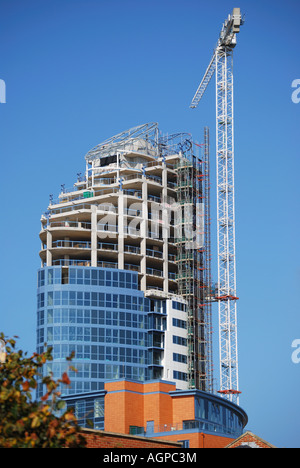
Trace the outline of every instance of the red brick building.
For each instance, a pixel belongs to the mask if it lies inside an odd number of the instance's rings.
[[[248,431],[243,434],[237,439],[228,445],[226,448],[276,448],[276,447],[257,436],[251,432],[249,431]]]
[[[173,442],[169,441],[161,441],[149,438],[123,434],[116,433],[112,433],[90,429],[84,429],[82,432],[87,441],[87,448],[96,448],[111,449],[128,448],[141,449],[139,448],[150,449],[178,449],[182,447],[180,443]]]
[[[130,435],[137,435],[154,440],[179,443],[185,448],[224,448],[242,434],[244,428],[248,420],[246,413],[238,406],[221,397],[197,390],[177,390],[174,383],[162,381],[154,381],[145,383],[122,380],[105,383],[105,393],[104,428],[106,432]]]
[[[112,433],[89,429],[84,429],[82,432],[87,441],[87,448],[100,448],[113,450],[123,448],[142,449],[150,449],[154,450],[159,449],[163,450],[172,449],[182,449],[182,443],[178,442],[143,437],[116,433]],[[202,433],[199,434],[199,439],[198,448],[276,448],[275,446],[265,441],[251,432],[247,431],[237,439],[233,441],[228,445],[224,447],[224,438],[218,438],[218,437]],[[194,436],[194,444],[196,439]]]

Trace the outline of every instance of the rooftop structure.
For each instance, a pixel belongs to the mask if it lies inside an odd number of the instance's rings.
[[[157,381],[139,382],[120,380],[106,382],[104,391],[95,394],[77,395],[66,398],[68,407],[72,407],[79,422],[84,426],[87,418],[94,421],[94,428],[103,429],[109,433],[119,433],[128,435],[141,436],[167,442],[180,442],[184,448],[224,447],[233,442],[236,438],[241,436],[248,419],[246,413],[238,406],[219,396],[197,390],[178,390],[173,382]]]

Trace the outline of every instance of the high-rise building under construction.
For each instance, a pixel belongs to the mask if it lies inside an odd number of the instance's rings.
[[[78,174],[78,180],[69,191],[63,186],[58,199],[51,198],[47,212],[42,216],[41,243],[41,268],[38,274],[38,310],[37,347],[40,352],[45,342],[53,348],[53,362],[48,365],[56,378],[65,370],[67,356],[74,352],[74,366],[78,371],[71,376],[72,384],[66,392],[72,394],[102,390],[105,381],[124,378],[139,381],[162,379],[175,382],[178,389],[193,388],[213,392],[212,364],[209,205],[209,187],[208,130],[205,129],[203,146],[200,151],[189,134],[161,135],[156,122],[133,128],[105,141],[87,153],[85,175]]]

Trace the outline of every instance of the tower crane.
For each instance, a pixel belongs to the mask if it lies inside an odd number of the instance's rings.
[[[215,299],[218,301],[219,317],[220,393],[226,398],[238,404],[239,400],[238,360],[237,337],[237,315],[236,276],[235,239],[235,211],[234,188],[234,122],[233,89],[233,51],[236,45],[236,36],[244,22],[241,15],[240,8],[234,8],[232,13],[224,23],[215,49],[212,58],[201,82],[190,104],[191,109],[197,107],[215,72],[216,76],[216,156],[217,178],[217,233],[218,255],[218,292]]]

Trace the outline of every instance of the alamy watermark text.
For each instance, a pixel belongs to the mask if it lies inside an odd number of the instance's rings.
[[[300,79],[295,79],[292,83],[291,87],[296,89],[292,92],[292,94],[291,98],[293,103],[297,104],[300,103]]]
[[[6,103],[6,85],[4,80],[0,79],[0,103]]]

